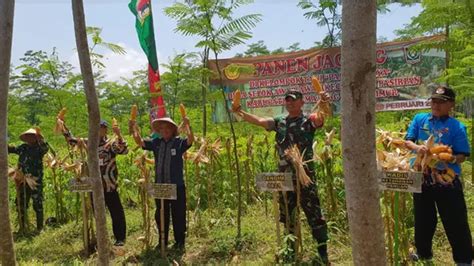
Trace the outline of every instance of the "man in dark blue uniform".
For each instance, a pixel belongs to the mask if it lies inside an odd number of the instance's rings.
[[[422,193],[414,193],[415,228],[415,244],[419,258],[423,260],[429,260],[433,257],[432,248],[432,240],[436,228],[438,211],[452,249],[455,265],[472,265],[472,238],[468,222],[466,203],[464,197],[462,183],[460,179],[461,173],[461,164],[470,154],[469,142],[467,137],[466,128],[461,122],[449,115],[455,104],[455,93],[450,87],[440,86],[431,94],[431,113],[420,113],[415,116],[406,135],[407,147],[418,153],[425,153],[430,152],[424,143],[432,134],[436,143],[451,146],[454,157],[449,161],[440,161],[433,168],[427,167],[424,173],[424,181],[422,187]],[[455,175],[454,179],[450,182],[439,177],[447,171],[453,171]]]

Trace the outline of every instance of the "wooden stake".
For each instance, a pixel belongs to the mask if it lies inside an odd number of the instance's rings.
[[[164,203],[164,199],[160,199],[160,229],[161,247],[161,255],[164,259],[166,257],[165,240],[165,235],[164,230],[165,224],[164,219],[165,211]]]
[[[80,193],[81,203],[82,207],[83,227],[83,242],[85,254],[88,256],[90,255],[89,246],[90,242],[89,231],[89,224],[88,226],[89,221],[87,207],[86,197],[85,193]]]
[[[278,251],[281,247],[281,239],[279,221],[279,216],[278,197],[278,191],[277,193],[276,191],[272,193],[273,199],[273,204],[274,216],[276,228],[277,243]]]
[[[295,256],[297,261],[299,260],[300,255],[302,251],[302,238],[301,229],[300,218],[301,202],[300,204],[301,198],[301,185],[299,179],[296,180],[297,194],[296,214],[295,229],[296,238],[295,245]]]

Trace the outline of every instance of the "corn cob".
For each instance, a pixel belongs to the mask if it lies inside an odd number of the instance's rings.
[[[445,182],[452,183],[454,179],[454,178],[447,174],[442,174],[441,177]]]
[[[41,131],[40,127],[35,127],[35,130],[37,135],[41,135]]]
[[[186,117],[186,111],[185,106],[181,103],[179,107],[179,108],[181,115],[182,118]]]
[[[433,156],[430,152],[426,152],[424,156],[421,163],[422,170],[423,172],[426,168],[431,162],[433,158]],[[430,136],[426,142],[426,146],[428,149],[429,151],[434,145],[434,137],[435,136],[431,135]]]
[[[445,161],[448,162],[453,160],[454,156],[452,154],[445,152],[441,153],[439,153],[438,156],[439,160]]]
[[[323,101],[319,101],[319,106],[318,106],[321,112],[325,116],[331,116],[332,110],[331,112],[331,108],[329,102]],[[317,77],[313,76],[312,77],[312,84],[313,88],[317,95],[321,95],[321,93],[324,93],[324,90],[321,85]]]
[[[449,148],[450,149],[447,145],[437,145],[433,146],[430,150],[429,149],[430,153],[434,154],[438,154],[442,153],[449,152]]]
[[[130,119],[131,121],[135,121],[137,117],[138,110],[137,109],[137,105],[132,105],[130,115]]]
[[[323,92],[324,92],[324,91],[320,83],[318,78],[316,76],[312,76],[312,84],[313,88],[318,95]]]
[[[241,98],[241,94],[240,90],[236,90],[234,93],[232,104],[232,110],[235,111],[239,109],[241,105],[240,102]]]
[[[57,119],[59,119],[64,121],[65,116],[67,109],[66,107],[63,107],[60,111],[57,116]]]
[[[57,116],[56,124],[54,130],[55,133],[58,134],[59,134],[65,131],[64,125],[63,125],[62,121],[64,121],[65,115],[67,110],[65,107],[61,109]]]
[[[112,118],[112,127],[117,127],[118,125],[118,123],[116,119],[114,118]]]

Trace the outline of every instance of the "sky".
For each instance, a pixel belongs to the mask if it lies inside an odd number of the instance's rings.
[[[70,61],[77,68],[78,61],[75,44],[71,4],[70,0],[17,0],[15,8],[12,57],[12,63],[17,66],[21,63],[19,60],[27,50],[43,50],[50,53],[55,46],[62,61]],[[147,61],[139,45],[135,29],[135,19],[128,8],[129,0],[84,0],[84,5],[86,17],[86,25],[102,28],[102,37],[104,41],[119,44],[126,49],[127,55],[117,55],[107,51],[101,51],[105,56],[105,75],[108,80],[118,80],[122,76],[130,76],[134,70],[145,68]],[[255,0],[252,4],[242,7],[236,11],[236,16],[254,13],[262,13],[262,20],[253,31],[253,38],[247,41],[248,45],[262,39],[270,50],[288,46],[299,41],[301,48],[306,49],[312,47],[315,41],[321,41],[326,34],[326,28],[318,27],[314,21],[306,19],[303,15],[304,11],[297,6],[298,0]],[[192,37],[184,37],[174,31],[176,22],[165,15],[162,9],[173,4],[175,0],[152,0],[155,32],[159,60],[160,64],[168,62],[174,55],[185,52],[196,52],[200,50],[195,47],[196,39]],[[389,5],[390,12],[378,15],[377,22],[377,31],[378,37],[384,37],[390,40],[396,37],[394,31],[409,23],[411,18],[419,14],[422,10],[420,6],[403,7],[397,4]],[[247,49],[246,45],[240,45],[222,54],[222,58],[232,57],[237,53],[241,53]]]

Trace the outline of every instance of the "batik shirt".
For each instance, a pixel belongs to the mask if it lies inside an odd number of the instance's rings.
[[[118,183],[118,171],[116,161],[116,155],[124,155],[128,153],[128,147],[126,142],[117,140],[111,141],[106,137],[100,139],[98,150],[99,164],[100,169],[104,187],[108,191],[112,191],[117,189]],[[78,142],[77,138],[72,137],[70,133],[63,134],[70,145],[76,145]]]

